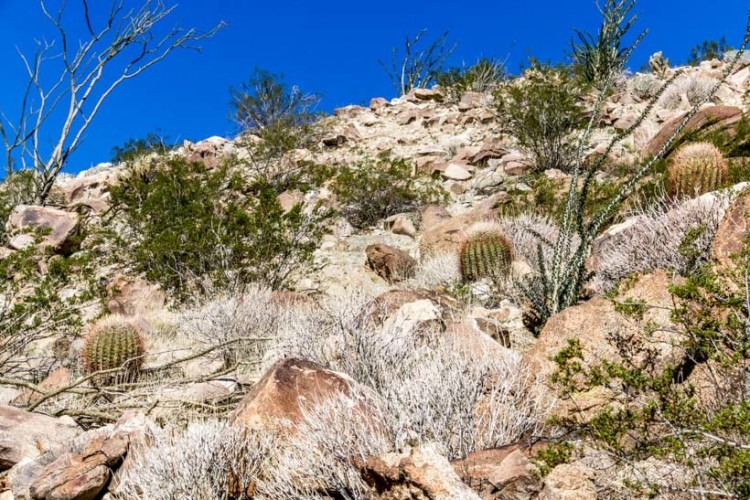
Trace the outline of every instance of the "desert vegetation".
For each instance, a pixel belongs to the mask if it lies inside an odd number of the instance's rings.
[[[592,31],[574,30],[568,59],[555,65],[532,60],[515,76],[500,59],[480,58],[472,65],[450,66],[455,44],[444,33],[430,40],[424,30],[395,49],[385,69],[398,96],[337,109],[330,117],[319,111],[322,97],[261,68],[229,92],[229,115],[237,136],[175,143],[155,132],[113,148],[111,163],[69,177],[60,171],[96,112],[70,111],[80,131],[65,128],[51,156],[34,150],[37,106],[24,107],[28,138],[1,116],[8,174],[0,190],[0,498],[210,499],[743,498],[750,496],[750,353],[748,107],[750,22],[743,38],[700,43],[681,67],[657,51],[639,73],[627,68],[643,37],[634,0],[608,0],[599,5],[602,23]],[[214,33],[169,32],[149,66],[181,46]],[[137,19],[153,30],[173,9],[146,1]],[[141,41],[130,26],[110,49]],[[64,13],[47,17],[65,34]],[[89,61],[84,43],[78,53],[61,56]],[[38,63],[54,48],[43,46]]]

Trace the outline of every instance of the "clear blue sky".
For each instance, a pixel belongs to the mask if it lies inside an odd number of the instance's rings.
[[[480,56],[508,58],[508,67],[515,73],[530,54],[542,60],[562,61],[574,27],[594,31],[600,20],[593,0],[476,0],[472,2],[381,0],[377,2],[339,1],[165,0],[179,5],[170,23],[207,29],[222,20],[228,25],[212,39],[202,42],[203,52],[181,51],[143,75],[123,85],[106,103],[67,170],[74,172],[110,158],[111,147],[158,129],[173,140],[198,140],[213,135],[232,136],[235,131],[228,118],[229,87],[246,80],[256,65],[286,76],[286,81],[325,95],[321,106],[325,112],[346,104],[362,104],[377,96],[394,97],[394,92],[377,59],[389,60],[392,46],[402,44],[404,36],[426,27],[433,36],[449,30],[451,39],[460,42],[450,62],[455,65],[474,62]],[[743,0],[638,0],[639,27],[651,30],[630,65],[637,70],[653,52],[661,49],[672,62],[685,60],[690,48],[701,40],[727,37],[729,44],[737,45],[741,39],[750,2]],[[33,51],[33,40],[50,33],[48,23],[41,17],[37,0],[0,0],[0,109],[15,109],[26,77],[15,47],[27,52]],[[140,5],[142,0],[124,0],[126,5]],[[108,4],[110,0],[94,0],[91,4]],[[50,5],[57,6],[60,0],[47,0]],[[67,0],[73,8],[80,0]],[[82,31],[74,30],[73,37],[82,35]]]

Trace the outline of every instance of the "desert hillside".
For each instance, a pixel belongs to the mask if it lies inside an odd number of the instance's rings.
[[[0,499],[446,499],[747,498],[750,494],[750,296],[748,291],[750,216],[750,58],[735,50],[690,66],[673,67],[658,53],[641,72],[613,71],[601,76],[536,63],[515,77],[494,66],[455,72],[394,99],[374,97],[368,106],[345,106],[328,116],[292,110],[264,123],[258,119],[235,137],[169,144],[152,140],[133,141],[117,151],[116,160],[73,175],[59,174],[41,199],[28,196],[38,178],[24,169],[9,175],[0,187],[0,211],[5,224],[0,240]]]

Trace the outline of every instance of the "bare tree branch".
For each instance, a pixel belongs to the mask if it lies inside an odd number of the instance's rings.
[[[23,169],[33,169],[35,173],[35,202],[41,205],[45,203],[56,178],[67,163],[71,155],[81,144],[89,127],[109,96],[123,83],[138,76],[167,57],[177,48],[199,50],[195,43],[211,37],[224,26],[223,21],[206,32],[176,26],[165,31],[160,28],[175,10],[177,6],[168,6],[161,0],[144,0],[140,8],[125,11],[122,0],[112,0],[105,19],[98,22],[87,0],[81,0],[83,11],[82,15],[89,39],[79,41],[76,48],[70,41],[70,19],[65,18],[67,2],[62,1],[54,14],[48,7],[48,0],[38,0],[44,17],[56,28],[56,39],[51,42],[37,42],[37,51],[32,58],[20,54],[28,76],[28,82],[21,100],[21,108],[15,120],[0,109],[0,134],[5,150],[6,172],[12,174],[18,162]],[[59,74],[48,84],[46,73]],[[56,111],[63,112],[63,118],[58,122]]]

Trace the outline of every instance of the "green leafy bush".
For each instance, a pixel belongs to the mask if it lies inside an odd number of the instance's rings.
[[[522,77],[511,82],[495,93],[495,98],[501,118],[504,120],[507,131],[517,139],[520,146],[533,158],[535,171],[539,172],[550,169],[570,170],[576,151],[575,135],[581,128],[586,120],[581,102],[585,91],[575,79],[568,68],[553,68],[535,63]]]
[[[113,206],[126,225],[122,238],[132,264],[148,278],[183,296],[202,281],[218,286],[257,281],[277,289],[288,283],[294,271],[312,261],[312,254],[323,232],[320,224],[327,214],[321,211],[307,216],[299,205],[285,213],[277,199],[277,193],[265,179],[249,183],[226,165],[208,172],[202,163],[189,162],[180,157],[150,163],[146,168],[134,169],[111,190]]]
[[[5,178],[0,186],[0,243],[7,244],[6,223],[11,212],[17,205],[33,203],[35,190],[35,174],[33,170],[20,170]]]
[[[413,168],[406,160],[382,157],[374,161],[366,160],[353,167],[342,167],[332,183],[331,189],[340,205],[343,214],[352,225],[359,228],[375,225],[379,220],[401,212],[410,211],[424,205],[443,201],[446,195],[439,183],[427,178],[419,178],[414,175]]]
[[[127,141],[121,146],[115,146],[111,152],[112,157],[111,162],[115,164],[130,162],[138,158],[151,153],[163,154],[173,149],[174,145],[169,143],[166,138],[158,132],[149,132],[145,137],[136,139],[132,138]]]
[[[272,73],[256,67],[250,79],[239,87],[230,89],[231,99],[232,117],[242,131],[261,132],[265,129],[283,124],[285,126],[301,126],[312,123],[318,116],[313,111],[320,101],[320,95],[313,93],[305,93],[296,86],[290,87],[283,82],[284,76]]]

